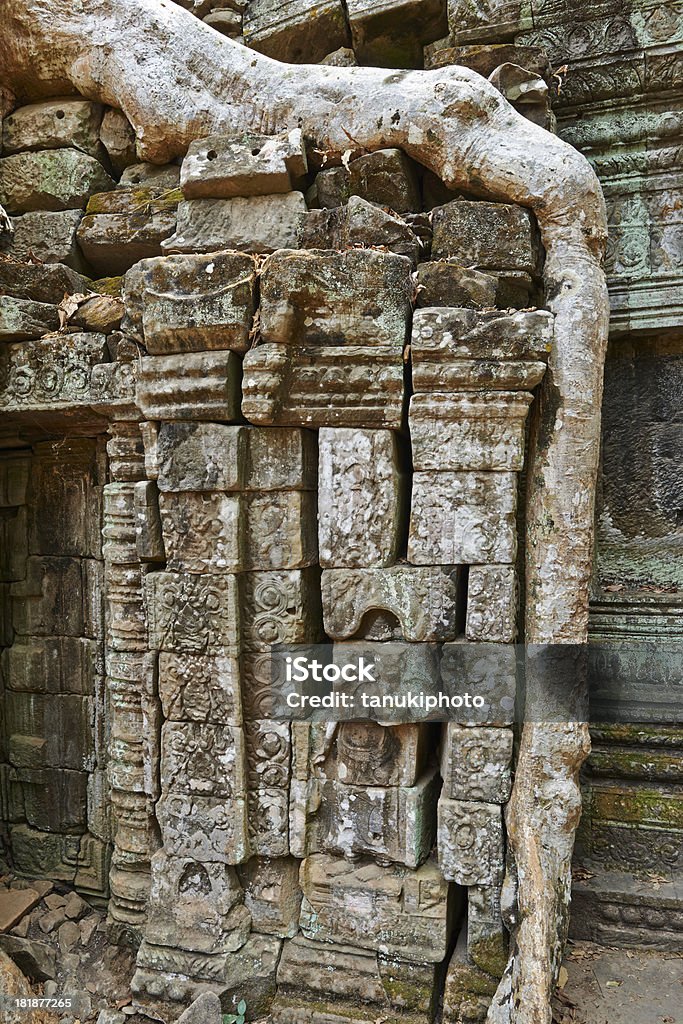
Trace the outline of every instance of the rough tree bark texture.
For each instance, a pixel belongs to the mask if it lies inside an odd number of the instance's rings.
[[[312,146],[334,163],[347,150],[398,147],[438,174],[448,186],[531,207],[538,218],[547,255],[545,273],[549,307],[556,316],[555,344],[544,384],[528,494],[526,641],[532,643],[585,643],[603,365],[608,323],[608,302],[601,261],[606,235],[605,209],[598,181],[584,158],[563,142],[522,118],[487,81],[469,70],[453,67],[428,72],[281,64],[226,39],[168,0],[0,0],[3,30],[0,46],[0,82],[23,102],[73,92],[123,109],[136,131],[140,158],[162,163],[184,153],[191,140],[216,132],[275,132],[299,125]],[[519,881],[514,953],[491,1010],[489,1021],[550,1024],[550,995],[560,953],[569,896],[571,851],[580,805],[577,773],[589,749],[587,726],[525,724],[508,820],[509,836]]]

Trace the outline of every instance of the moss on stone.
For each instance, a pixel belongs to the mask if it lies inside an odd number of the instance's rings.
[[[488,974],[500,978],[504,972],[508,959],[507,943],[502,933],[497,933],[479,939],[468,946],[468,954],[476,965]]]
[[[120,297],[123,284],[123,276],[114,276],[112,277],[107,277],[96,280],[91,283],[91,289],[99,294],[115,297]]]
[[[130,188],[121,188],[111,192],[97,193],[90,196],[86,210],[86,214],[146,214],[176,209],[183,196],[181,188],[173,188],[160,192],[157,187],[140,185]]]

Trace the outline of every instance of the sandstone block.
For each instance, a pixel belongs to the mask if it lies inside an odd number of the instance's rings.
[[[224,648],[234,647],[239,644],[240,636],[238,609],[237,578],[233,575],[216,573],[199,574],[149,573],[144,579],[149,628],[149,642],[152,649],[185,652],[192,654],[222,653]]]
[[[161,247],[164,253],[185,253],[212,252],[222,249],[231,249],[252,253],[272,253],[280,249],[296,249],[300,247],[307,213],[306,203],[301,192],[291,191],[283,195],[262,196],[228,199],[197,199],[185,200],[179,204],[177,226],[174,234],[163,241]]]
[[[97,331],[108,334],[116,330],[120,327],[124,311],[123,301],[118,297],[97,294],[93,296],[81,304],[75,312],[69,317],[69,324],[79,328],[84,331]]]
[[[241,593],[242,633],[245,649],[252,651],[269,651],[272,644],[296,644],[320,642],[322,634],[317,570],[313,567],[283,571],[251,572],[239,576]]]
[[[469,962],[467,951],[467,940],[466,929],[462,928],[456,947],[448,966],[444,990],[443,1017],[444,1024],[459,1024],[464,1020],[469,1024],[484,1024],[489,1005],[498,985],[498,980]]]
[[[463,726],[454,722],[447,722],[441,755],[441,772],[443,779],[442,797],[446,799],[476,801],[504,804],[509,797],[511,786],[511,770],[513,746],[513,734],[511,729],[501,728]]]
[[[130,164],[123,171],[118,183],[117,188],[121,189],[139,185],[152,189],[160,195],[179,188],[180,176],[180,166],[173,164],[159,165],[146,162]]]
[[[351,162],[349,167],[351,194],[381,206],[387,207],[397,213],[417,213],[422,207],[415,164],[400,150],[378,150],[374,153],[369,153]],[[366,10],[371,5],[365,0],[358,0],[366,5]],[[374,3],[371,8],[377,9]]]
[[[161,492],[159,499],[164,545],[170,570],[182,573],[202,573],[214,571],[240,572],[245,566],[244,547],[245,541],[242,520],[242,504],[239,495],[217,492]]]
[[[464,886],[499,884],[502,880],[504,868],[504,847],[502,811],[498,804],[449,799],[441,797],[438,807],[438,827],[437,844],[439,865],[445,879]]]
[[[224,723],[231,726],[236,726],[242,723],[240,684],[240,665],[237,655],[228,652],[212,655],[203,654],[189,655],[162,651],[159,656],[159,695],[165,718],[170,721]]]
[[[228,9],[218,9],[212,11],[202,19],[204,23],[232,39],[241,36],[242,30],[242,17],[238,12]]]
[[[102,105],[82,99],[62,98],[22,106],[5,118],[2,127],[2,153],[11,154],[26,150],[44,150],[70,147],[97,158],[100,154],[99,128],[102,117]]]
[[[36,265],[3,260],[0,264],[0,290],[4,296],[11,296],[18,299],[29,300],[42,304],[59,304],[66,294],[83,293],[89,290],[89,281],[66,266],[59,264]]]
[[[434,259],[454,257],[465,265],[481,269],[513,270],[534,274],[538,269],[539,255],[536,226],[529,211],[522,207],[504,204],[456,200],[433,210],[433,243],[432,254]]]
[[[410,787],[415,785],[427,762],[429,739],[427,727],[419,724],[409,724],[385,727],[375,722],[339,722],[336,741],[335,762],[336,779],[348,785],[361,786],[365,785]]]
[[[28,555],[27,520],[27,509],[23,507],[11,509],[0,517],[0,580],[5,583],[23,579],[25,572],[25,562]]]
[[[487,566],[471,566],[468,579],[467,614],[465,631],[467,640],[509,643],[514,642],[517,631],[517,586],[514,566]]]
[[[382,864],[393,862],[415,868],[426,860],[433,846],[435,835],[435,813],[440,783],[437,771],[433,770],[424,775],[414,787],[351,786],[332,781],[325,784],[323,791],[323,805],[321,813],[325,822],[321,839],[325,852],[342,855],[350,859],[367,854]]]
[[[214,135],[191,143],[182,164],[180,182],[185,199],[261,196],[290,192],[296,180],[307,173],[306,151],[301,129],[270,136],[247,133],[242,136],[226,135]]]
[[[452,38],[457,42],[479,42],[493,38],[512,38],[524,24],[520,7],[510,0],[504,0],[496,6],[494,13],[472,5],[466,0],[447,0],[448,20]]]
[[[137,565],[123,565],[109,564],[107,568],[107,583],[108,643],[113,650],[122,651],[139,651],[146,648],[146,622],[142,602],[142,595],[140,571]]]
[[[11,817],[26,820],[30,826],[53,833],[59,830],[81,832],[85,829],[87,818],[87,785],[88,777],[86,773],[73,770],[36,768],[30,765],[18,765],[9,772],[9,789]],[[13,760],[26,760],[20,748],[32,745],[32,738],[10,737],[10,755]]]
[[[347,8],[354,50],[362,63],[392,68],[397,67],[413,68],[422,66],[422,44],[431,42],[447,32],[446,8],[442,0],[347,0]]]
[[[419,568],[410,566],[376,569],[325,569],[322,575],[322,591],[325,631],[334,641],[349,638],[361,631],[364,617],[373,610],[387,611],[398,619],[405,641],[440,641],[453,639],[456,633],[458,572],[451,564],[436,568]],[[439,563],[448,561],[440,558]]]
[[[248,722],[245,727],[249,787],[255,789],[260,787],[287,789],[290,777],[291,747],[291,729],[289,723],[265,719]]]
[[[216,993],[206,990],[198,995],[178,1019],[184,1024],[220,1024],[222,1017],[220,1000]]]
[[[330,51],[349,44],[349,33],[341,0],[256,0],[251,0],[244,13],[243,30],[246,45],[275,59],[293,63],[314,63],[324,58]]]
[[[419,964],[352,946],[317,942],[298,936],[285,944],[278,970],[278,998],[282,995],[298,998],[300,1003],[319,1002],[321,998],[329,998],[333,1007],[339,999],[360,1000],[365,1004],[406,1011],[414,1010],[430,1013],[435,985],[434,965]],[[315,1000],[302,998],[302,993],[314,993]],[[275,1013],[279,1015],[280,998]]]
[[[353,866],[342,858],[314,855],[303,861],[300,872],[300,882],[304,895],[300,921],[304,938],[374,950],[420,963],[439,963],[445,956],[449,941],[448,888],[436,865],[430,862],[415,870],[396,865],[383,868],[366,859]],[[348,906],[356,908],[353,916],[348,913]]]
[[[255,308],[255,263],[248,255],[234,252],[220,252],[207,256],[185,255],[143,260],[127,273],[124,284],[124,293],[129,321],[142,335],[149,354],[161,354],[226,349],[243,352],[247,350]]]
[[[422,263],[418,266],[416,279],[418,288],[417,301],[418,307],[449,307],[484,308],[497,306],[499,287],[497,276],[461,266],[459,262],[441,260]]]
[[[346,166],[337,166],[319,171],[312,186],[307,195],[308,202],[313,207],[319,207],[323,209],[332,209],[344,206],[349,200],[351,193],[351,185],[350,172]]]
[[[23,641],[17,640],[13,645],[2,652],[1,659],[3,677],[5,685],[9,690],[18,690],[36,693],[72,693],[84,695],[93,694],[94,676],[102,671],[96,642],[79,637],[32,637]]]
[[[299,862],[293,857],[272,858],[262,857],[253,857],[238,868],[238,874],[244,891],[244,902],[252,917],[252,926],[258,933],[284,938],[288,938],[297,934],[301,900],[301,891],[298,884]]]
[[[405,700],[410,693],[437,694],[439,690],[438,649],[435,644],[404,643],[399,619],[385,607],[368,612],[363,618],[357,639],[335,643],[332,652],[333,662],[340,666],[363,659],[366,664],[374,666],[375,682],[365,681],[359,684],[346,684],[343,690],[355,695],[356,707],[364,707],[360,694],[369,698],[369,716],[386,726],[403,723],[411,717],[419,721],[428,720],[430,716],[426,711],[412,713],[405,710],[410,704],[397,705],[396,708],[386,707],[383,702],[388,682],[394,699],[401,697]],[[352,713],[339,713],[343,718],[352,718]],[[430,717],[438,720],[436,713]]]
[[[89,774],[87,781],[87,824],[89,832],[104,842],[111,843],[112,839],[111,804],[111,792],[108,777],[106,770],[98,769]],[[81,940],[83,945],[87,945],[99,921],[98,915],[93,925],[90,917],[81,922]]]
[[[467,954],[471,962],[494,977],[501,977],[508,962],[509,950],[509,938],[501,918],[500,895],[500,884],[484,886],[472,886],[468,888],[467,897],[468,902],[467,923]]]
[[[290,428],[266,429],[199,423],[162,423],[154,444],[159,490],[164,491],[294,491],[314,489],[317,471],[316,439],[314,432]]]
[[[216,862],[233,865],[248,859],[250,852],[248,845],[246,795],[243,791],[233,793],[229,799],[204,796],[192,796],[173,794],[163,794],[156,807],[164,850],[168,855],[191,858],[205,864]]]
[[[19,635],[44,636],[83,636],[82,582],[80,560],[76,558],[31,556],[26,562],[26,580],[11,584],[10,593],[12,600],[14,628]]]
[[[404,399],[402,350],[397,346],[339,346],[323,345],[304,348],[292,345],[263,344],[251,349],[244,357],[244,370],[242,414],[254,424],[266,425],[316,427],[351,427],[401,429]]]
[[[134,129],[122,111],[112,108],[107,108],[103,116],[99,134],[100,140],[115,171],[120,173],[127,167],[136,163],[136,138]]]
[[[90,156],[72,149],[52,149],[43,151],[18,153],[0,159],[0,202],[11,214],[19,214],[31,211],[61,211],[71,209],[84,209],[91,194],[113,188],[115,184],[99,162]]]
[[[176,228],[178,203],[181,197],[179,189],[159,194],[158,188],[145,186],[138,188],[117,189],[112,192],[91,196],[83,219],[78,230],[78,242],[85,257],[99,275],[111,276],[123,274],[140,260],[162,255],[161,242],[172,234]]]
[[[79,835],[80,849],[79,863],[74,871],[74,834],[49,833],[33,829],[26,825],[18,825],[11,828],[11,840],[15,866],[18,872],[32,878],[48,875],[52,879],[66,881],[74,885],[82,892],[102,897],[107,893],[109,858],[108,845],[88,834]]]
[[[3,458],[0,462],[0,508],[7,508],[22,505],[26,503],[28,485],[31,468],[31,462],[30,458],[19,456],[14,458]]]
[[[553,315],[543,310],[505,312],[494,310],[475,311],[467,308],[426,308],[415,311],[411,342],[411,353],[418,364],[424,360],[443,360],[446,364],[455,361],[488,360],[498,362],[544,362],[551,349],[553,337]]]
[[[88,697],[75,694],[30,694],[26,692],[8,691],[5,695],[6,733],[10,740],[10,750],[16,751],[17,767],[70,769],[75,772],[82,768],[92,752],[92,729],[90,721],[92,713],[92,700]],[[30,753],[23,740],[30,737],[39,739],[40,743]],[[32,761],[27,767],[26,759]]]
[[[513,563],[516,556],[516,515],[517,481],[515,473],[445,472],[415,472],[413,479],[413,495],[408,546],[408,559],[416,565]]]
[[[0,300],[0,342],[14,342],[38,338],[59,328],[59,319],[55,306],[44,303],[1,295]]]
[[[246,475],[245,464],[247,460],[247,430],[243,427],[209,423],[162,423],[153,442],[158,486],[161,492],[192,492],[238,491],[243,489]]]
[[[0,932],[5,933],[15,926],[27,912],[40,901],[40,894],[32,889],[11,889],[0,891]]]
[[[152,562],[164,562],[166,557],[164,549],[159,506],[159,498],[157,488],[154,480],[136,482],[134,491],[135,529],[136,548],[138,557],[143,561]]]
[[[0,938],[0,948],[9,956],[17,967],[12,969],[12,973],[18,975],[20,971],[29,978],[35,981],[45,981],[56,978],[57,972],[55,950],[51,944],[13,935],[2,934]],[[31,991],[24,977],[20,982],[26,987],[16,994],[30,995]],[[7,976],[5,965],[3,963],[2,972],[3,984]]]
[[[46,555],[88,555],[94,558],[100,557],[102,540],[101,531],[102,502],[100,473],[103,468],[101,462],[98,467],[96,445],[93,439],[73,437],[65,440],[56,450],[52,442],[37,442],[34,446],[29,517],[29,544],[32,551],[38,551]],[[88,507],[89,515],[83,516],[83,506]],[[59,364],[55,357],[53,366],[58,368]]]
[[[357,196],[351,196],[346,205],[329,209],[313,210],[307,215],[300,246],[305,249],[344,249],[359,245],[385,248],[390,251],[408,258],[415,267],[424,247],[414,230],[401,218],[393,215]]]
[[[400,550],[405,506],[405,477],[401,471],[398,438],[390,431],[323,428],[319,433],[319,520],[320,564],[325,567],[344,566],[359,568],[394,565]]]
[[[444,393],[416,394],[411,399],[409,416],[414,468],[418,471],[441,470],[511,470],[518,471],[523,468],[525,451],[525,424],[532,396],[526,393],[498,391],[478,392],[473,390],[455,394]]]
[[[240,727],[224,725],[193,722],[165,722],[161,732],[161,785],[164,793],[230,798],[234,793],[243,793],[246,787],[246,757],[243,731]],[[208,750],[212,753],[210,757],[204,756]]]
[[[486,78],[502,64],[513,63],[541,77],[548,73],[548,56],[540,47],[516,44],[511,42],[466,45],[454,47],[450,36],[425,47],[425,69],[442,67],[457,64],[471,69]],[[456,22],[452,29],[456,31],[460,27]],[[460,5],[461,0],[455,0],[456,4]]]
[[[517,684],[517,654],[513,645],[461,641],[444,644],[441,651],[440,676],[444,692],[461,695],[465,689],[484,698],[485,703],[481,709],[471,711],[467,719],[459,718],[461,724],[506,726],[513,724]]]
[[[342,253],[328,252],[295,252],[283,250],[271,256],[265,264],[261,279],[261,336],[265,343],[312,345],[358,345],[403,347],[410,317],[410,262],[392,253],[356,250]]]
[[[294,569],[316,564],[318,560],[316,521],[317,507],[316,495],[312,492],[286,491],[245,494],[243,506],[246,516],[245,565],[246,569]]]
[[[145,417],[151,420],[194,420],[229,421],[239,416],[239,389],[241,368],[239,358],[231,351],[216,351],[176,355],[143,357],[140,361],[136,389],[136,402]]]
[[[244,487],[248,491],[301,490],[314,490],[316,486],[317,466],[317,437],[315,432],[293,428],[267,429],[247,428],[247,470]]]
[[[320,61],[319,63],[324,65],[342,67],[359,66],[352,49],[348,47],[340,47],[333,51]]]
[[[259,786],[248,791],[249,840],[251,852],[256,855],[279,858],[288,856],[290,852],[288,828],[289,824],[289,793],[287,789]]]
[[[221,996],[231,1012],[235,1013],[246,992],[251,1013],[261,1015],[269,1012],[275,992],[276,969],[280,958],[282,941],[275,937],[252,933],[243,946],[228,959],[222,979]]]
[[[31,212],[12,219],[14,233],[11,243],[7,249],[7,254],[17,260],[27,260],[33,255],[47,264],[56,264],[61,263],[81,273],[88,272],[83,254],[77,243],[76,233],[83,216],[81,210],[69,210],[61,212]]]
[[[316,178],[318,202],[321,207],[341,206],[347,202],[350,196],[358,196],[370,203],[386,207],[398,214],[420,211],[421,207],[420,193],[415,166],[402,150],[386,149],[367,154],[352,161],[347,168],[333,168],[319,172]]]
[[[102,532],[104,540],[103,551],[104,558],[110,563],[136,565],[138,560],[136,544],[134,508],[134,484],[131,482],[107,483],[104,488],[104,527]]]

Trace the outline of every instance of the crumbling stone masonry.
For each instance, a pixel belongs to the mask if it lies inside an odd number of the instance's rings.
[[[205,988],[219,992],[227,1008],[249,991],[250,1014],[272,1006],[277,1021],[316,1020],[323,1005],[343,1019],[431,1020],[444,986],[450,1020],[468,998],[482,1011],[508,956],[500,905],[504,858],[503,807],[510,793],[514,674],[507,680],[505,710],[483,727],[341,723],[338,727],[268,720],[271,643],[360,640],[379,654],[392,639],[437,646],[446,673],[463,643],[512,643],[517,633],[518,486],[525,455],[525,421],[552,342],[552,315],[534,308],[542,256],[532,218],[523,208],[455,198],[425,216],[417,168],[397,151],[381,151],[349,165],[355,195],[310,214],[296,183],[321,196],[340,169],[309,175],[301,136],[212,138],[194,145],[180,167],[127,166],[117,186],[92,156],[88,181],[107,192],[65,191],[63,168],[79,159],[77,127],[104,162],[94,104],[60,100],[15,111],[8,121],[12,152],[0,162],[3,201],[17,227],[3,264],[3,504],[8,557],[5,568],[3,808],[11,863],[21,873],[69,879],[83,892],[108,897],[111,938],[139,947],[133,989],[142,1008],[172,1015]],[[71,133],[50,150],[52,125],[68,119]],[[512,295],[524,309],[494,309],[496,297]],[[58,263],[46,249],[61,231]],[[104,279],[85,280],[86,259]]]
[[[529,210],[453,191],[400,150],[384,148],[332,165],[298,131],[209,135],[173,165],[139,163],[134,132],[121,111],[71,96],[15,108],[3,120],[0,199],[13,224],[0,255],[0,695],[0,804],[4,857],[19,875],[66,880],[87,897],[107,901],[110,939],[138,951],[132,991],[139,1009],[171,1020],[200,992],[217,991],[226,1011],[246,997],[251,1019],[269,1010],[276,1024],[421,1024],[482,1022],[508,958],[504,814],[513,776],[514,670],[501,677],[486,725],[284,723],[269,717],[270,647],[277,643],[361,644],[381,658],[401,639],[445,679],[457,679],[463,650],[487,641],[509,650],[521,631],[520,583],[525,535],[523,482],[535,392],[544,375],[554,329],[541,284],[543,251]],[[592,629],[595,637],[680,635],[675,427],[680,363],[680,238],[675,141],[681,130],[667,106],[680,92],[670,8],[631,2],[592,9],[432,0],[221,0],[181,0],[203,22],[269,56],[296,63],[439,68],[456,62],[482,72],[530,120],[558,131],[590,156],[605,186],[611,223],[608,269],[613,311]],[[580,855],[598,877],[577,882],[574,931],[600,939],[680,946],[681,912],[673,887],[682,827],[675,761],[681,730],[649,724],[595,729]],[[673,872],[661,896],[636,897],[625,869]]]

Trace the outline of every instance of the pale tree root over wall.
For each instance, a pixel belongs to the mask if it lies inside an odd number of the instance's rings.
[[[230,41],[167,0],[0,0],[3,31],[0,41],[0,84],[22,102],[73,92],[123,109],[136,131],[140,158],[162,163],[184,153],[191,141],[214,132],[275,131],[300,126],[312,146],[336,162],[354,143],[368,150],[397,146],[441,177],[449,187],[531,207],[537,216],[546,250],[545,279],[549,307],[556,317],[555,342],[542,388],[529,477],[527,532],[526,642],[537,644],[585,643],[603,368],[608,324],[608,302],[601,262],[606,236],[605,208],[598,181],[584,158],[562,141],[522,118],[484,78],[456,66],[429,72],[283,65]],[[578,771],[589,750],[588,726],[525,724],[507,823],[518,883],[514,951],[488,1017],[494,1024],[550,1024],[550,996],[566,928],[572,846],[580,808]]]

